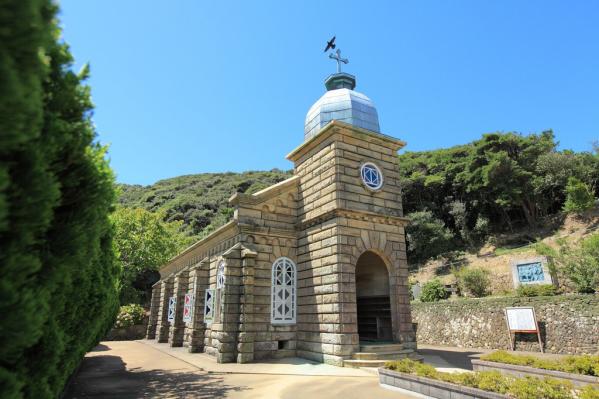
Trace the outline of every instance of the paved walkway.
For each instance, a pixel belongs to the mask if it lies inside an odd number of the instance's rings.
[[[213,357],[200,353],[190,354],[183,348],[171,348],[166,344],[158,344],[154,341],[107,341],[99,345],[86,355],[79,371],[66,393],[65,398],[248,398],[315,398],[332,398],[355,399],[382,398],[407,399],[415,396],[380,388],[375,370],[342,368],[297,358],[265,361],[251,364],[217,363]],[[462,372],[472,370],[470,360],[490,351],[485,349],[470,349],[419,345],[418,351],[424,358],[424,362],[434,365],[438,370]],[[561,355],[543,355],[548,358],[559,358]]]
[[[113,341],[102,343],[86,356],[78,373],[74,378],[66,393],[65,398],[231,398],[315,398],[336,398],[351,399],[380,398],[408,399],[413,397],[401,393],[381,388],[378,384],[378,377],[366,371],[336,367],[312,362],[302,359],[290,359],[241,365],[216,363],[213,358],[203,354],[190,354],[181,349],[169,347],[165,344],[156,344],[151,341]]]

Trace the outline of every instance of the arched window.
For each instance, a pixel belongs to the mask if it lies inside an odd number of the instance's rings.
[[[272,268],[272,275],[271,314],[271,322],[274,324],[290,324],[296,322],[296,287],[297,283],[296,276],[296,266],[289,258],[281,257],[274,262]]]
[[[218,289],[223,288],[225,283],[225,261],[221,261],[218,266],[217,270],[217,274],[216,287]]]

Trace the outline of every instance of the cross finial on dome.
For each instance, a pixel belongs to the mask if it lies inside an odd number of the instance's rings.
[[[341,50],[339,49],[338,48],[335,54],[331,53],[329,54],[329,58],[336,60],[337,64],[337,73],[341,73],[341,63],[348,64],[349,60],[346,58],[342,58],[341,55]]]

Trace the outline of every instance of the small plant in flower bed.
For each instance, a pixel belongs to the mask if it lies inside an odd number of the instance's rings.
[[[481,356],[480,360],[516,365],[533,367],[543,369],[593,376],[599,376],[599,356],[588,355],[570,356],[557,360],[542,359],[534,356],[526,355],[517,355],[502,351],[498,351],[490,354]]]
[[[499,372],[492,371],[455,373],[439,372],[432,366],[407,359],[397,361],[387,362],[385,368],[394,371],[410,374],[483,390],[503,394],[515,399],[599,399],[599,388],[590,385],[577,391],[569,381],[551,378],[540,379],[533,377],[518,378],[513,376],[503,375]]]
[[[120,310],[116,320],[115,327],[118,328],[124,328],[129,327],[133,325],[142,324],[145,316],[145,310],[141,305],[137,304],[132,304],[128,305],[120,306]]]

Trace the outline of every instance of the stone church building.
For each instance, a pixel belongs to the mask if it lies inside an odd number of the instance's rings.
[[[306,117],[304,141],[286,156],[294,165],[293,177],[251,195],[236,193],[228,200],[235,211],[232,220],[172,259],[160,269],[161,279],[154,285],[147,338],[215,356],[218,362],[234,362],[243,363],[266,358],[296,356],[342,366],[367,344],[387,344],[389,349],[406,354],[416,349],[416,343],[411,320],[404,226],[408,222],[403,216],[396,152],[406,144],[395,138],[380,133],[377,111],[368,97],[355,91],[355,76],[339,72],[325,79],[326,92],[310,109]]]

